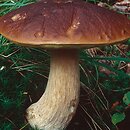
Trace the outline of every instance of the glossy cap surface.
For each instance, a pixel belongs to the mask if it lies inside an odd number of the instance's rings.
[[[92,47],[101,45],[106,44],[111,44],[120,42],[130,38],[130,20],[127,19],[126,16],[117,13],[97,6],[86,2],[77,0],[73,1],[69,0],[50,0],[48,1],[44,0],[39,1],[41,2],[34,3],[20,8],[5,15],[0,18],[0,34],[1,34],[10,40],[19,44],[27,46],[52,47],[50,48],[65,47],[73,47],[77,48],[86,47]]]

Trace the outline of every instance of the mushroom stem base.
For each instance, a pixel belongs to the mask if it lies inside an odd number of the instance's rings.
[[[79,74],[78,55],[78,54],[77,50],[53,50],[52,53],[51,61],[49,78],[48,80],[47,87],[43,95],[39,100],[39,101],[31,105],[27,110],[27,117],[28,121],[32,127],[37,128],[41,130],[62,130],[67,127],[67,126],[71,120],[75,113],[79,100],[80,83]]]

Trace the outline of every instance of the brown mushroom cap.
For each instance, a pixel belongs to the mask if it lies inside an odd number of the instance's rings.
[[[0,18],[0,34],[1,34],[12,41],[22,45],[27,45],[34,46],[59,48],[60,47],[70,47],[68,48],[75,47],[75,48],[82,47],[89,47],[98,46],[104,44],[111,44],[123,41],[130,38],[130,20],[127,19],[126,16],[117,13],[97,6],[83,1],[65,1],[60,2],[52,0],[50,1],[43,1],[25,6],[11,12]]]

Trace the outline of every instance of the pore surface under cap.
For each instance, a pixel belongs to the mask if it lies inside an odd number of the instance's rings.
[[[24,45],[36,46],[49,47],[54,47],[56,43],[60,47],[70,46],[68,47],[95,46],[105,44],[110,44],[122,41],[128,39],[130,36],[130,21],[124,16],[100,7],[81,1],[67,1],[65,0],[61,2],[56,2],[52,1],[43,1],[25,6],[11,12],[0,18],[0,34],[4,35],[7,38],[17,43]]]

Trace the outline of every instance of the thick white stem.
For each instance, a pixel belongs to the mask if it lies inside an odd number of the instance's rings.
[[[69,123],[75,113],[79,100],[80,83],[79,74],[78,58],[78,54],[77,50],[54,50],[56,51],[52,51],[52,56],[51,61],[49,78],[46,90],[42,97],[40,98],[38,102],[31,105],[27,110],[27,118],[29,122],[32,127],[36,127],[41,130],[63,130]]]

